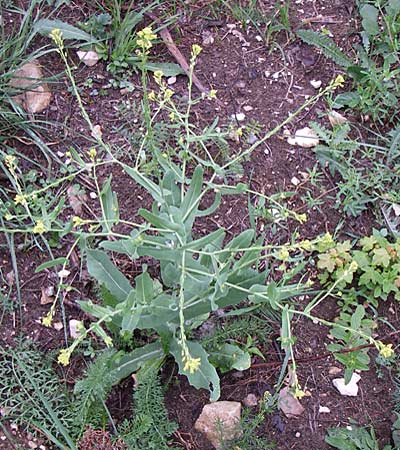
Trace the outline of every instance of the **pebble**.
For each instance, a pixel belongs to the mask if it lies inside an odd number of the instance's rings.
[[[293,186],[298,186],[300,184],[300,180],[296,177],[294,177],[296,176],[292,177],[291,182],[291,184],[295,185]]]
[[[171,76],[173,77],[169,77],[167,80],[167,84],[169,85],[172,85],[176,83],[177,79],[175,76]]]
[[[252,111],[253,109],[253,107],[249,105],[247,105],[243,107],[243,110],[247,112]]]
[[[32,441],[28,441],[28,447],[32,449],[36,449],[38,447],[37,443],[36,443]]]
[[[349,383],[345,385],[345,379],[343,378],[338,378],[333,380],[332,382],[334,386],[335,386],[342,396],[353,396],[353,397],[357,396],[358,392],[358,384],[356,384],[360,381],[361,377],[357,373],[353,373],[353,374]]]
[[[247,139],[247,143],[251,145],[258,141],[258,138],[252,133],[250,133]]]
[[[300,432],[296,432],[295,437],[297,438],[301,437],[301,433]]]
[[[237,113],[230,116],[234,119],[235,119],[240,122],[245,120],[245,114],[243,113]]]
[[[342,369],[338,367],[333,366],[331,367],[330,367],[328,372],[330,376],[331,375],[337,375],[341,373],[342,371]]]
[[[97,194],[95,192],[91,192],[90,191],[89,196],[91,199],[95,199],[97,198]]]
[[[310,81],[310,83],[315,89],[319,89],[321,87],[322,83],[322,81],[320,80],[314,80],[314,79]]]
[[[256,395],[252,393],[250,393],[244,398],[242,402],[245,406],[250,407],[257,406],[258,402],[258,399]]]
[[[329,413],[331,412],[329,408],[324,406],[319,406],[319,413]]]

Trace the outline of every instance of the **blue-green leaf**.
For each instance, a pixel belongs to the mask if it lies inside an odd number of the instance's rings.
[[[128,296],[132,289],[132,287],[126,277],[118,270],[105,253],[99,250],[87,250],[87,265],[89,273],[100,283],[104,285],[116,298],[120,302],[124,301]]]

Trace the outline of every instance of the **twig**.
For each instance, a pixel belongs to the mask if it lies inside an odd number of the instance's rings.
[[[188,76],[189,76],[190,72],[190,68],[188,63],[185,58],[175,44],[171,35],[167,27],[161,29],[159,33],[161,37],[167,48],[172,55]],[[194,84],[200,92],[208,95],[210,91],[206,88],[193,72],[192,79]],[[149,17],[155,22],[159,22],[160,20],[156,15],[150,12],[144,13]]]

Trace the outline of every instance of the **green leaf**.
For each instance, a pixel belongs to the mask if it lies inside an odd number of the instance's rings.
[[[103,207],[104,219],[105,223],[103,223],[103,231],[106,232],[114,225],[118,224],[119,220],[119,210],[118,205],[117,194],[111,190],[111,186],[112,176],[111,174],[104,184],[100,194],[100,199]]]
[[[162,71],[164,76],[166,77],[170,77],[180,75],[186,75],[186,73],[182,68],[180,65],[173,63],[162,63],[150,62],[146,62],[145,64],[145,68],[149,71],[153,72],[161,70]]]
[[[351,322],[350,324],[352,329],[356,331],[358,331],[361,327],[361,322],[365,315],[365,309],[362,305],[358,305],[356,309],[351,318]]]
[[[160,342],[158,341],[139,348],[123,356],[114,363],[111,374],[115,380],[115,384],[135,372],[147,361],[163,358],[165,355]]]
[[[377,36],[380,32],[378,22],[378,18],[379,10],[373,6],[369,4],[364,4],[360,9],[360,14],[363,19],[362,21],[362,25],[364,29],[369,36]]]
[[[143,307],[142,305],[137,305],[137,293],[135,289],[132,289],[127,299],[126,299],[124,307],[121,313],[122,318],[120,334],[124,336],[124,332],[132,333],[136,329],[142,313]]]
[[[390,256],[386,249],[382,248],[378,248],[373,250],[373,252],[372,265],[377,266],[379,266],[388,267],[390,263]]]
[[[234,369],[242,371],[248,369],[251,365],[251,358],[249,353],[243,350],[236,345],[226,343],[216,350],[211,353],[209,358],[213,365],[221,369],[222,372],[225,372]]]
[[[149,192],[152,196],[155,201],[161,204],[165,203],[162,192],[159,186],[146,177],[136,169],[130,167],[124,164],[124,169],[126,173],[132,177],[135,181]]]
[[[105,253],[99,250],[87,250],[87,262],[88,272],[100,283],[105,285],[105,286],[116,298],[120,302],[124,301],[131,292],[132,288],[127,278],[118,270]]]
[[[311,30],[300,30],[296,33],[302,40],[308,44],[318,47],[322,52],[325,56],[331,59],[339,65],[346,68],[352,64],[351,58],[349,58],[340,50],[332,39],[320,33],[315,32]]]
[[[138,212],[138,214],[142,216],[145,220],[153,225],[158,228],[169,231],[180,231],[182,227],[178,224],[172,222],[164,218],[159,214],[155,214],[148,211],[142,208],[140,208]]]
[[[182,214],[186,221],[189,217],[193,217],[197,209],[198,204],[200,199],[199,197],[201,193],[202,189],[203,170],[201,166],[197,166],[194,172],[187,192],[184,197],[181,207]]]
[[[124,239],[113,241],[104,241],[100,243],[100,247],[104,248],[104,249],[119,253],[124,254],[128,256],[132,259],[138,258],[137,250],[138,246],[136,239],[128,238],[129,239]]]
[[[147,271],[146,271],[141,274],[135,278],[136,293],[138,302],[142,304],[150,304],[154,296],[153,281]]]
[[[329,273],[331,273],[335,270],[336,264],[335,266],[335,261],[331,256],[329,253],[325,253],[318,256],[317,268],[322,269],[326,269]]]
[[[60,257],[46,262],[41,264],[35,269],[35,273],[38,273],[46,269],[53,267],[57,265],[62,265],[68,263],[68,259],[64,257]]]
[[[36,22],[33,28],[33,32],[48,36],[54,29],[58,29],[61,31],[63,40],[70,40],[83,41],[86,43],[94,43],[98,41],[93,36],[78,28],[60,20],[41,19]]]
[[[210,401],[217,401],[220,396],[220,381],[218,375],[214,366],[209,362],[207,353],[199,343],[187,341],[187,345],[192,358],[200,358],[200,365],[198,369],[192,373],[188,370],[184,370],[185,363],[182,360],[182,350],[176,339],[172,339],[170,347],[170,351],[178,364],[179,368],[179,373],[186,376],[190,384],[198,389],[204,388],[210,391]]]

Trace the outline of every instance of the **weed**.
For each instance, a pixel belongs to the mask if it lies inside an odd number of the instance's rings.
[[[353,91],[337,95],[334,104],[335,108],[347,107],[359,110],[361,114],[371,117],[374,122],[383,125],[388,122],[395,123],[398,115],[398,105],[400,96],[399,81],[400,70],[398,66],[399,59],[398,54],[400,47],[398,37],[399,27],[400,7],[398,3],[389,1],[381,1],[377,2],[361,1],[359,5],[359,13],[362,19],[361,23],[362,29],[360,34],[363,45],[355,45],[358,57],[356,62],[344,54],[328,36],[308,30],[301,30],[297,33],[300,38],[309,44],[314,45],[321,49],[326,56],[332,59],[346,70],[348,74],[353,80]]]

